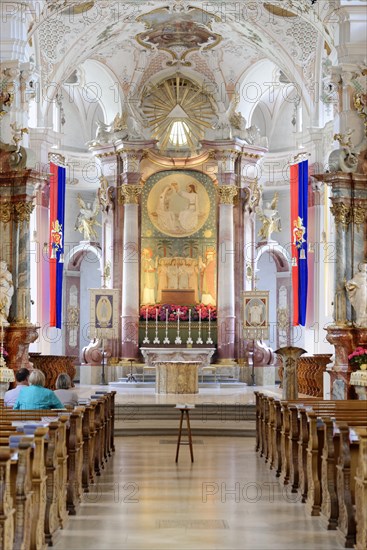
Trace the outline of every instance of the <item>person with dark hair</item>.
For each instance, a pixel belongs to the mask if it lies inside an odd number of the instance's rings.
[[[45,377],[42,371],[34,369],[30,375],[29,380],[29,387],[23,387],[13,408],[15,410],[27,410],[50,409],[63,409],[65,408],[61,402],[56,396],[52,390],[45,388]]]
[[[72,383],[70,377],[67,373],[60,373],[56,381],[56,389],[54,393],[63,404],[65,406],[74,407],[78,405],[78,395],[76,391],[71,388]]]
[[[30,375],[30,371],[26,368],[22,368],[15,372],[15,377],[17,385],[14,389],[7,391],[4,396],[4,406],[13,408],[17,400],[22,387],[30,385],[28,381]]]

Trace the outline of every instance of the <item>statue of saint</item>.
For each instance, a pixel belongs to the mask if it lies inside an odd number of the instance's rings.
[[[348,297],[355,311],[356,315],[355,327],[367,327],[367,262],[361,262],[358,267],[359,271],[351,280],[347,281],[345,285]]]
[[[14,292],[14,288],[12,279],[12,275],[7,268],[7,263],[4,261],[0,261],[0,324],[4,326],[8,326],[9,324],[8,319],[10,307],[12,299]]]
[[[85,203],[79,194],[77,199],[80,209],[76,222],[74,230],[82,233],[85,241],[96,241],[98,237],[95,227],[102,225],[96,220],[99,210],[99,204],[98,197],[96,197],[92,206],[91,203]]]

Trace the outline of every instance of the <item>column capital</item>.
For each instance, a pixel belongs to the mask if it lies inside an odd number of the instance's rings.
[[[345,204],[344,200],[340,199],[338,200],[332,199],[332,206],[329,208],[334,217],[336,226],[340,225],[346,230],[351,221],[351,208]]]
[[[219,201],[220,204],[232,205],[234,204],[234,200],[237,195],[238,191],[236,187],[232,185],[221,185],[223,186],[218,186],[217,191],[218,191]]]
[[[142,186],[138,185],[127,184],[123,184],[123,185],[119,187],[119,200],[120,204],[124,203],[125,204],[139,204],[139,197],[142,191]]]

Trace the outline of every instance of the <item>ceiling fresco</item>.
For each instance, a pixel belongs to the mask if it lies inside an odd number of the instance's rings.
[[[143,85],[148,75],[167,69],[177,70],[184,66],[190,67],[214,82],[220,87],[226,82],[237,84],[249,68],[258,60],[270,59],[290,78],[302,83],[312,97],[311,80],[317,74],[316,61],[316,50],[325,43],[329,49],[333,47],[331,33],[334,2],[322,1],[314,8],[309,0],[280,0],[272,2],[231,2],[227,1],[203,3],[174,0],[168,3],[159,0],[112,2],[108,0],[81,1],[75,0],[54,0],[45,3],[42,13],[29,26],[29,42],[35,45],[37,61],[43,83],[64,82],[77,67],[87,59],[96,59],[108,66],[127,95]]]

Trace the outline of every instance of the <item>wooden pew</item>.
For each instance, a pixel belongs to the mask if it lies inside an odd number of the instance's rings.
[[[367,547],[367,436],[363,434],[359,433],[359,452],[358,461],[355,478],[355,505],[356,513],[355,511],[356,523],[356,544],[355,546],[356,550],[365,550]]]
[[[13,549],[14,533],[14,518],[15,510],[14,503],[11,492],[11,474],[10,470],[11,466],[11,452],[9,448],[0,448],[0,547],[4,549]]]
[[[367,429],[367,403],[359,401],[322,401],[315,399],[291,401],[281,401],[257,392],[256,397],[257,411],[256,415],[258,430],[256,449],[260,454],[265,456],[270,466],[276,468],[276,476],[280,473],[285,483],[291,483],[293,492],[300,490],[302,498],[312,516],[321,514],[322,523],[329,529],[338,529],[339,535],[346,547],[366,548],[367,526],[367,446],[365,433]],[[354,426],[359,435],[358,440],[350,441],[350,434]],[[340,429],[335,429],[335,422],[341,425]]]

